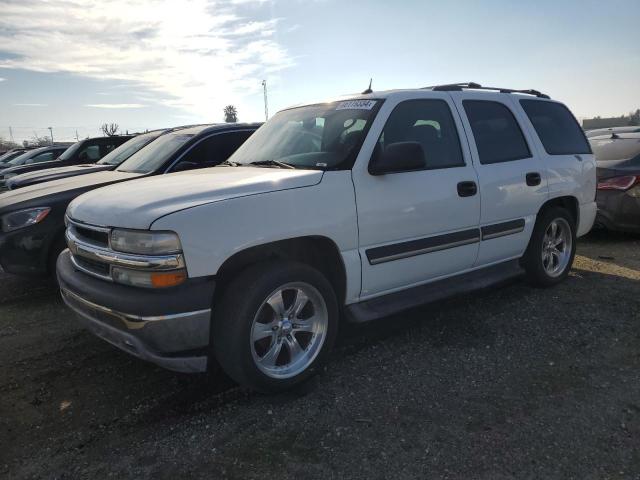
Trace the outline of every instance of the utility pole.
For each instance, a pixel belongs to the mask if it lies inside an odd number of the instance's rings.
[[[76,141],[80,141],[79,140],[77,129],[76,128],[75,133]]]
[[[50,131],[51,139],[51,143],[53,146],[54,141],[53,138],[52,127],[48,127],[49,131]]]
[[[268,109],[267,90],[267,81],[263,79],[262,83],[264,95],[265,118],[265,121],[268,120]]]
[[[9,129],[10,137],[11,142],[14,143],[15,143],[12,131],[12,127],[10,125]]]

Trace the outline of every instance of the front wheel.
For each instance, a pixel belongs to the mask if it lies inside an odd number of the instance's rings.
[[[329,282],[320,272],[304,264],[284,262],[273,262],[252,267],[240,274],[228,285],[214,316],[212,328],[212,339],[213,353],[224,371],[240,384],[260,391],[271,392],[287,389],[309,377],[326,359],[335,339],[338,321],[338,309],[335,294]]]
[[[564,280],[568,275],[574,260],[576,245],[575,221],[566,209],[559,207],[552,207],[542,212],[537,219],[528,248],[522,260],[528,279],[535,285],[543,287],[552,286]]]

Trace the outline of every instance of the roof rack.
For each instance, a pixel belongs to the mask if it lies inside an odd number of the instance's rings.
[[[465,82],[461,83],[449,84],[426,87],[424,89],[430,89],[434,91],[461,91],[465,89],[484,90],[497,91],[501,93],[516,93],[532,95],[541,98],[549,99],[549,96],[536,90],[532,89],[521,90],[495,87],[486,87],[474,82]]]

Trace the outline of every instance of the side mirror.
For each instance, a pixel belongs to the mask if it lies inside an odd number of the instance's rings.
[[[194,162],[187,161],[186,161],[178,163],[173,169],[172,172],[178,172],[191,170],[199,168],[199,164],[198,164]]]
[[[369,165],[369,173],[372,175],[381,175],[408,171],[425,169],[427,165],[424,152],[422,145],[418,142],[408,141],[410,142],[398,142],[390,144],[383,150],[378,146],[374,152],[373,158]]]

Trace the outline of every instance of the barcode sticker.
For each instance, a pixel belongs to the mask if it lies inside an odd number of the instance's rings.
[[[336,108],[336,110],[356,109],[357,110],[371,110],[375,106],[376,102],[375,100],[353,100],[349,101],[340,102]]]

